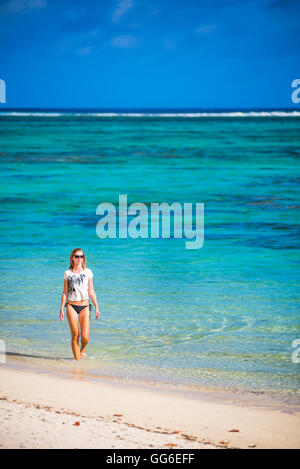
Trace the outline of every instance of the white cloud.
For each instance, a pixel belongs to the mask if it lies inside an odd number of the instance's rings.
[[[123,15],[131,9],[134,5],[134,4],[133,0],[119,0],[117,7],[114,12],[112,16],[112,21],[115,23],[119,23],[121,20]]]
[[[44,8],[46,6],[47,0],[10,0],[3,4],[1,10],[4,13],[11,14],[18,13],[31,10]]]
[[[212,33],[216,28],[216,25],[205,25],[198,27],[195,31],[195,32],[197,35],[208,34]]]
[[[91,55],[93,52],[93,46],[87,46],[82,48],[81,48],[76,51],[77,55],[88,56],[86,55]]]
[[[135,28],[140,28],[142,26],[141,23],[130,23],[126,25],[129,27],[133,28],[137,29]]]
[[[166,50],[172,50],[176,48],[176,43],[174,39],[166,37],[166,38],[163,39],[163,43]]]
[[[88,34],[91,36],[97,36],[99,32],[99,29],[93,29],[95,30],[90,30]]]
[[[117,36],[112,39],[112,44],[114,47],[121,48],[127,48],[134,47],[136,43],[136,41],[135,37],[126,35],[121,35],[123,36]]]
[[[154,6],[152,6],[151,8],[150,6],[149,13],[149,14],[154,16],[158,14],[160,12],[159,8],[158,8]]]

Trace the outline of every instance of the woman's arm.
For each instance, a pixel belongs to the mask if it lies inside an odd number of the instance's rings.
[[[93,303],[95,308],[96,318],[97,319],[99,319],[100,315],[100,313],[98,307],[97,301],[96,294],[94,290],[93,283],[93,279],[91,278],[89,279],[88,292],[89,296],[91,299]]]
[[[64,282],[64,287],[61,300],[60,317],[61,321],[64,321],[64,307],[66,303],[68,292],[68,280],[65,279]]]

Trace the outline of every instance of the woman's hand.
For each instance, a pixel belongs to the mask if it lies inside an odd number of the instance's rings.
[[[99,319],[100,315],[100,312],[98,308],[95,309],[96,319]]]
[[[63,321],[64,321],[64,312],[62,309],[60,312],[60,320]]]

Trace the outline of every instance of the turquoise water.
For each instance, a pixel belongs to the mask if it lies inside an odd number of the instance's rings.
[[[209,385],[276,394],[283,397],[299,397],[299,364],[292,362],[292,340],[300,338],[299,305],[299,196],[300,116],[231,116],[215,117],[68,115],[11,115],[0,115],[1,190],[1,280],[0,339],[5,340],[7,352],[25,357],[29,355],[65,365],[72,357],[68,322],[59,322],[59,313],[64,271],[68,266],[69,254],[74,247],[83,248],[94,275],[94,284],[101,312],[99,322],[92,316],[90,341],[84,366],[95,373],[169,382],[178,385]],[[204,246],[198,250],[185,250],[185,239],[99,239],[96,234],[96,207],[102,202],[111,202],[118,208],[119,194],[127,194],[128,203],[141,202],[150,207],[151,202],[204,202]]]

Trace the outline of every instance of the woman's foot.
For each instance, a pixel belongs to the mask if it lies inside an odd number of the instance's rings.
[[[81,351],[80,354],[80,358],[86,358],[87,354],[83,351]]]

